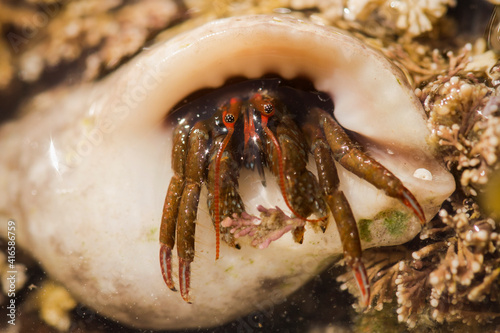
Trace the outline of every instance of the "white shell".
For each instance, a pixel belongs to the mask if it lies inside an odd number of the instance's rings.
[[[304,245],[295,244],[289,234],[261,251],[244,245],[240,251],[221,244],[221,259],[215,261],[215,236],[203,197],[200,205],[196,239],[196,257],[192,267],[192,295],[194,304],[187,304],[164,284],[160,271],[158,233],[163,202],[170,178],[171,133],[167,133],[162,123],[166,113],[175,103],[197,89],[221,85],[229,77],[238,75],[253,78],[272,72],[287,78],[306,76],[321,90],[330,93],[335,103],[335,114],[341,125],[364,136],[371,154],[398,176],[417,198],[429,219],[436,213],[440,205],[454,189],[453,178],[434,157],[426,141],[428,134],[422,108],[399,70],[380,54],[341,31],[284,16],[246,16],[215,21],[147,50],[101,82],[89,84],[39,97],[31,113],[0,128],[0,150],[3,156],[0,162],[0,217],[16,220],[18,245],[26,247],[52,277],[64,283],[79,300],[102,314],[127,324],[144,328],[176,328],[218,325],[252,311],[261,304],[276,304],[306,281],[333,262],[342,249],[333,221],[325,234],[306,231]],[[398,244],[413,238],[420,229],[419,223],[403,205],[340,168],[341,184],[358,219],[372,219],[383,210],[404,211],[411,217],[399,234],[390,234],[386,230],[382,219],[371,223],[372,241],[363,243],[364,247]],[[262,192],[254,190],[259,178],[246,172],[240,189],[245,196],[250,210],[251,194],[264,196],[268,206],[284,205],[277,185]],[[426,169],[432,178],[413,176],[418,169]]]

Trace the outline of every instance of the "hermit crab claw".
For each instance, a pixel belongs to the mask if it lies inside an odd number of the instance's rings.
[[[361,260],[354,260],[354,262],[350,263],[351,268],[353,272],[357,285],[361,295],[361,302],[362,306],[366,308],[370,305],[371,299],[370,282],[364,265]]]

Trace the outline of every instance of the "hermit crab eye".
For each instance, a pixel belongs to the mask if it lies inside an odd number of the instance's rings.
[[[264,111],[266,114],[270,114],[273,113],[274,109],[273,105],[269,103],[270,104],[265,104],[264,107]]]
[[[224,123],[234,123],[236,119],[234,115],[230,114],[226,114],[224,118]]]
[[[274,104],[272,98],[268,96],[260,94],[261,93],[256,93],[250,100],[251,102],[258,111],[266,117],[269,117],[273,115],[275,110]]]
[[[238,98],[231,98],[231,99],[227,105],[226,103],[226,108],[223,112],[223,122],[226,127],[234,128],[234,124],[237,120],[240,112],[241,106],[241,100]]]

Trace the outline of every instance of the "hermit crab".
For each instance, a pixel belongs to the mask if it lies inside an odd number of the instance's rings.
[[[16,221],[16,245],[25,248],[39,262],[50,277],[64,284],[77,300],[105,316],[131,326],[150,329],[209,328],[281,302],[311,278],[339,259],[348,243],[347,259],[358,260],[360,249],[351,233],[335,226],[345,218],[333,220],[328,195],[343,192],[358,228],[361,248],[405,243],[419,233],[423,219],[431,219],[454,188],[454,182],[427,141],[428,132],[422,107],[400,70],[381,54],[342,31],[284,15],[255,15],[216,20],[143,50],[138,56],[98,82],[56,89],[35,97],[19,118],[0,127],[0,184],[3,190],[0,200],[0,218]],[[292,217],[296,231],[284,234],[264,249],[252,247],[253,237],[238,237],[231,231],[247,217],[224,198],[239,195],[247,215],[260,217],[258,206],[279,210]],[[356,175],[359,166],[348,167],[343,161],[353,149],[347,143],[340,154],[332,140],[347,140],[342,133],[331,135],[341,127],[364,155],[388,169],[403,185],[382,186],[383,191]],[[196,216],[195,225],[177,218],[175,245],[170,243],[175,223],[168,220],[161,225],[163,208],[170,181],[177,178],[186,179],[185,188],[201,187],[198,203],[179,204],[177,209]],[[208,104],[202,95],[197,110],[193,96],[210,89],[217,97]],[[170,284],[181,280],[181,291],[190,304],[167,287],[161,273]],[[180,137],[195,141],[200,137],[198,148],[182,150]],[[388,183],[378,172],[362,171],[362,178],[371,174],[374,182]],[[184,118],[190,134],[175,134],[176,125]],[[203,168],[204,176],[190,181],[186,172]],[[322,171],[321,166],[336,165],[339,181],[338,191],[333,169]],[[310,152],[319,149],[333,150],[333,163],[328,154]],[[325,155],[327,159],[317,168],[312,161]],[[298,80],[305,80],[312,89],[292,84]],[[387,189],[401,191],[396,198],[386,195]],[[363,281],[364,297],[368,301],[368,282]],[[196,227],[196,235],[178,229]],[[210,214],[222,225],[215,229]],[[256,141],[249,140],[245,149],[245,132]],[[310,206],[298,201],[313,198]],[[305,169],[303,155],[311,156]],[[256,171],[243,166],[254,162]],[[302,181],[313,190],[299,188]],[[221,237],[218,260],[216,242]],[[157,262],[160,248],[163,267]],[[170,192],[167,202],[178,197]],[[346,225],[355,232],[354,222]],[[8,229],[0,228],[3,238]],[[191,160],[191,154],[203,162]],[[208,134],[208,144],[201,134]],[[302,173],[304,180],[293,174]]]
[[[219,233],[225,233],[225,239],[234,246],[234,240],[228,229],[221,226],[221,219],[240,219],[246,214],[243,201],[237,191],[239,168],[258,169],[260,176],[264,176],[263,166],[268,166],[278,181],[282,196],[288,208],[295,217],[305,221],[318,222],[324,230],[327,225],[330,210],[333,216],[342,240],[346,262],[353,269],[365,306],[369,305],[370,291],[368,279],[361,257],[361,246],[356,221],[344,193],[339,188],[339,179],[334,160],[347,170],[364,179],[380,190],[402,202],[411,209],[421,222],[425,224],[425,215],[417,200],[395,175],[359,149],[334,118],[331,105],[320,108],[321,97],[316,95],[305,97],[306,93],[285,88],[277,89],[278,80],[271,89],[263,89],[271,83],[258,79],[253,85],[257,87],[249,92],[238,90],[239,96],[223,101],[209,118],[201,120],[198,113],[194,120],[181,119],[174,132],[172,156],[172,166],[174,173],[166,196],[160,234],[160,259],[164,280],[171,290],[175,290],[172,274],[172,252],[175,242],[175,234],[179,235],[177,246],[179,261],[179,282],[181,294],[185,301],[189,302],[190,267],[195,255],[195,223],[201,187],[205,183],[208,189],[208,207],[215,226],[216,240],[216,259],[219,258]],[[307,169],[309,151],[315,158],[318,178]],[[301,224],[294,232],[294,238],[298,243],[302,243],[304,228]],[[317,219],[307,220],[313,213]],[[330,100],[324,96],[323,101]]]

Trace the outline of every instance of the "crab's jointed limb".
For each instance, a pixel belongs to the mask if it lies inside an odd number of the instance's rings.
[[[426,223],[425,215],[423,210],[414,196],[395,175],[378,162],[364,153],[354,144],[341,126],[326,112],[318,108],[313,108],[308,112],[308,117],[315,119],[316,123],[323,128],[325,135],[333,154],[334,159],[340,163],[344,168],[373,185],[377,188],[384,191],[386,195],[398,199],[413,211],[420,221],[422,225]]]
[[[207,151],[209,139],[209,127],[205,121],[200,121],[195,124],[189,133],[187,145],[178,151],[174,150],[173,161],[178,157],[184,161],[184,168],[177,165],[178,175],[185,178],[180,199],[172,199],[172,196],[178,196],[176,177],[171,181],[165,202],[165,206],[173,206],[165,209],[160,232],[161,238],[160,257],[162,273],[166,283],[171,289],[175,290],[173,285],[172,274],[171,254],[175,240],[177,234],[177,252],[179,259],[179,282],[181,295],[186,302],[190,302],[189,292],[190,278],[190,265],[194,258],[194,240],[197,210],[201,185],[204,180],[207,160]],[[174,143],[183,139],[175,137]],[[174,215],[177,210],[177,216]]]
[[[251,97],[250,102],[261,115],[261,126],[266,136],[268,163],[273,173],[278,179],[283,198],[293,215],[309,222],[320,222],[323,226],[327,221],[328,212],[314,175],[307,168],[307,161],[308,151],[303,137],[298,126],[283,110],[283,106],[278,104],[277,100],[264,93],[256,93]],[[304,227],[294,229],[294,237],[297,242],[302,242]],[[275,135],[267,124],[272,116],[275,124]],[[318,215],[320,219],[307,219],[313,213]]]
[[[329,215],[324,199],[328,204],[335,220],[341,237],[346,261],[353,271],[361,293],[363,306],[369,306],[370,290],[367,274],[361,258],[362,251],[356,222],[345,195],[339,189],[339,180],[336,170],[331,150],[322,128],[317,124],[318,116],[304,121],[302,129],[285,113],[274,98],[257,93],[250,100],[262,114],[262,126],[269,139],[268,149],[269,163],[275,175],[279,178],[283,196],[294,215],[304,219],[315,213],[323,217]],[[318,171],[319,185],[314,175],[306,168],[308,150],[308,146],[315,158]],[[275,116],[275,127],[276,137],[267,125],[269,116]],[[294,234],[296,241],[301,241],[304,227],[295,229]],[[321,226],[324,230],[327,225],[327,219],[320,219]],[[339,137],[348,145],[350,141],[345,141],[343,137]]]
[[[187,149],[189,133],[191,128],[185,124],[179,124],[174,131],[172,158],[172,167],[174,174],[170,182],[164,203],[160,233],[160,260],[163,278],[168,287],[172,290],[176,290],[174,284],[172,277],[172,264],[171,260],[172,254],[172,250],[175,244],[175,240],[178,211],[180,201],[183,191],[185,183],[185,166],[187,154]]]
[[[232,153],[233,149],[228,149],[241,108],[241,100],[234,98],[217,109],[215,115],[209,119],[195,123],[192,127],[186,124],[182,124],[177,127],[174,137],[174,146],[172,156],[172,165],[175,174],[170,183],[165,202],[160,233],[160,259],[162,272],[165,282],[170,289],[175,290],[172,274],[172,248],[177,242],[177,252],[179,259],[179,282],[181,295],[186,302],[190,302],[189,290],[190,286],[190,265],[194,259],[195,247],[195,231],[197,212],[201,187],[204,182],[209,190],[208,199],[209,210],[214,221],[216,233],[216,260],[219,256],[220,228],[220,219],[243,211],[243,203],[237,191],[239,167]],[[225,238],[227,243],[232,244],[232,237],[229,233]],[[216,123],[222,123],[219,127]]]
[[[306,121],[301,127],[309,143],[311,152],[314,156],[318,173],[318,180],[337,226],[341,239],[344,251],[344,258],[347,264],[352,269],[361,294],[362,303],[365,307],[369,305],[370,299],[370,291],[369,280],[362,259],[362,250],[358,231],[356,221],[349,204],[344,194],[339,188],[340,182],[330,147],[327,142],[323,130],[314,123],[310,121]]]

